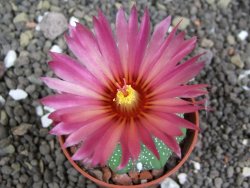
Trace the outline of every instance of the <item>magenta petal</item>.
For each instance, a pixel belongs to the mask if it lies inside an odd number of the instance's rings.
[[[128,130],[128,138],[127,143],[128,141],[128,146],[132,146],[134,147],[129,147],[130,154],[132,158],[132,159],[137,160],[141,150],[141,148],[139,140],[139,134],[137,126],[134,121],[135,120],[131,120]]]
[[[130,156],[128,144],[128,129],[125,129],[122,136],[121,137],[121,148],[122,152],[121,161],[118,167],[117,166],[117,170],[120,170],[124,168],[128,163],[130,159]]]

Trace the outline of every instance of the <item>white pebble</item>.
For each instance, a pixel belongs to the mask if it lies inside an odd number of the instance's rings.
[[[168,178],[165,179],[161,184],[161,188],[180,188],[180,185],[173,180],[173,179],[168,177]]]
[[[181,184],[183,185],[187,180],[187,174],[183,173],[179,173],[181,174],[177,174],[179,175],[177,176],[180,183]]]
[[[238,38],[243,41],[248,37],[248,32],[244,30],[243,30],[238,34]]]
[[[39,25],[36,25],[35,29],[36,31],[40,31],[41,29]]]
[[[43,110],[42,105],[41,107],[40,105],[36,107],[36,113],[38,116],[42,116],[43,114]]]
[[[193,164],[195,169],[194,172],[197,173],[201,168],[201,167],[200,163],[199,163],[195,161],[191,161]]]
[[[57,45],[53,45],[51,49],[50,50],[51,52],[62,53],[62,49]]]
[[[41,117],[42,127],[46,128],[50,126],[51,125],[53,121],[47,117],[51,114],[49,113],[47,114],[46,114]]]
[[[169,26],[168,31],[169,34],[173,29],[173,27],[171,26]]]
[[[37,18],[38,23],[40,23],[42,21],[43,17],[42,15],[39,15]]]
[[[5,104],[5,100],[0,94],[0,104],[4,105]]]
[[[9,50],[6,56],[5,55],[4,63],[6,68],[9,68],[13,66],[17,57],[17,55],[15,51],[13,50]]]
[[[52,108],[47,106],[44,106],[44,110],[47,110],[49,112],[54,112],[56,110]]]
[[[243,139],[242,143],[243,145],[247,145],[248,143],[248,139]]]
[[[9,95],[15,100],[20,100],[25,99],[28,95],[24,90],[20,89],[13,89],[9,91]]]
[[[243,170],[242,175],[245,177],[249,177],[250,175],[250,167],[244,167]]]
[[[77,24],[79,21],[79,19],[73,16],[71,17],[69,22],[71,26],[75,27],[76,26],[76,22]]]
[[[141,164],[140,162],[136,164],[138,171],[141,171],[143,169],[142,162]]]

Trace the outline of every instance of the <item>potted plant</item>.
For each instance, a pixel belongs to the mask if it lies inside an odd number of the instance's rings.
[[[207,93],[205,84],[192,85],[188,82],[201,71],[204,66],[204,62],[198,62],[201,54],[181,62],[195,47],[196,38],[184,39],[184,32],[177,33],[178,25],[166,36],[172,17],[168,17],[155,26],[152,36],[150,38],[150,26],[149,13],[146,8],[140,24],[138,24],[137,11],[134,5],[127,20],[122,8],[117,13],[114,35],[107,20],[101,11],[93,19],[94,33],[79,23],[74,26],[69,26],[69,32],[65,35],[66,43],[77,58],[72,58],[63,54],[51,53],[52,60],[48,64],[58,78],[45,77],[41,79],[51,88],[57,91],[57,94],[43,98],[41,102],[45,105],[56,109],[49,116],[53,121],[55,126],[49,132],[58,136],[61,147],[66,157],[79,172],[101,186],[106,187],[121,187],[125,186],[144,187],[155,185],[179,169],[187,159],[193,149],[197,139],[198,129],[198,110],[204,109],[205,100],[192,99]],[[92,172],[96,169],[104,173],[104,179]],[[169,159],[174,159],[175,163],[169,168]],[[123,183],[119,182],[119,177],[124,177],[127,181]],[[158,170],[158,175],[153,174]]]

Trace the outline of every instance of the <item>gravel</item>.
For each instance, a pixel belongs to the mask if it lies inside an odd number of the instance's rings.
[[[75,20],[92,27],[92,16],[97,14],[97,7],[103,10],[110,20],[114,23],[117,7],[123,6],[127,13],[132,1],[119,1],[55,0],[16,0],[14,1],[0,1],[0,122],[0,187],[9,188],[20,187],[49,188],[64,188],[69,187],[80,188],[84,187],[93,188],[97,186],[77,173],[63,155],[56,137],[48,134],[51,121],[47,118],[50,112],[41,106],[39,99],[46,95],[53,94],[51,90],[44,86],[39,78],[45,75],[50,76],[54,75],[46,64],[49,60],[48,51],[52,50],[65,52],[69,53],[64,41],[63,36],[68,24],[74,24]],[[175,176],[171,177],[177,187],[189,188],[210,187],[222,188],[241,187],[248,187],[250,183],[249,172],[249,157],[250,113],[249,109],[250,101],[250,41],[249,33],[250,29],[249,11],[250,13],[250,1],[214,0],[158,0],[152,1],[136,0],[140,16],[144,7],[148,5],[153,26],[168,15],[172,15],[174,25],[183,17],[181,28],[190,36],[196,35],[198,40],[196,52],[207,52],[203,59],[207,63],[205,68],[194,82],[205,83],[210,85],[209,103],[213,111],[200,113],[200,123],[201,129],[197,146],[189,159]],[[179,181],[178,177],[182,177],[184,173],[187,181]],[[27,124],[32,126],[19,127]]]

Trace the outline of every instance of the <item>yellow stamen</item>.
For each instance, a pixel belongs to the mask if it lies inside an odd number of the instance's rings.
[[[132,85],[126,85],[122,88],[118,89],[116,96],[116,100],[115,100],[117,103],[118,104],[125,107],[132,107],[137,103],[138,99],[138,93],[130,86]]]

